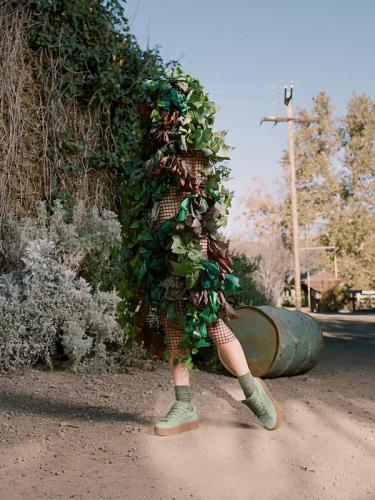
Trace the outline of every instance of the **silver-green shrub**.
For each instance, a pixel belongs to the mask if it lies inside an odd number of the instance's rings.
[[[58,249],[55,242],[44,239],[36,239],[27,243],[20,258],[24,268],[8,273],[0,274],[0,371],[9,371],[41,361],[51,366],[53,358],[59,345],[75,370],[98,371],[113,367],[113,360],[107,347],[123,342],[124,333],[116,321],[116,309],[119,299],[115,292],[91,292],[90,285],[82,278],[77,277],[76,272],[57,260]]]
[[[47,239],[55,243],[54,256],[58,262],[62,263],[79,274],[85,274],[88,279],[93,269],[103,268],[103,274],[111,267],[110,260],[113,255],[119,254],[121,243],[121,225],[115,213],[105,209],[99,210],[95,207],[87,208],[83,201],[78,201],[71,211],[65,209],[61,201],[56,199],[49,211],[45,201],[39,202],[35,216],[19,218],[8,216],[3,231],[3,236],[0,242],[0,255],[4,267],[11,270],[22,267],[21,258],[28,243],[33,240],[40,239]]]

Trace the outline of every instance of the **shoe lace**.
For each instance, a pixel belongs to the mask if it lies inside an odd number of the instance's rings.
[[[168,421],[170,417],[171,418],[178,417],[182,415],[186,410],[186,406],[181,404],[181,402],[177,401],[175,401],[172,406],[170,410],[168,412],[165,417],[162,418],[162,421]]]
[[[269,413],[266,406],[264,405],[263,401],[259,398],[254,401],[253,402],[252,409],[255,415],[260,418],[267,417],[269,416]]]

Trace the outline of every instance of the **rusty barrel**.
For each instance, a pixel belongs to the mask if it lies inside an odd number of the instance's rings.
[[[319,359],[323,348],[323,335],[317,322],[310,316],[301,312],[288,310],[269,306],[241,306],[236,309],[237,317],[232,320],[229,325],[241,343],[250,369],[254,375],[262,377],[273,377],[294,375],[303,373],[315,366]],[[228,363],[220,357],[225,367],[233,374],[233,371]]]

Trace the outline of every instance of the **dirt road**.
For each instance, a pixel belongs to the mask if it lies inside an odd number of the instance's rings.
[[[246,407],[236,400],[243,398],[237,382],[233,377],[194,370],[192,378],[194,400],[202,417],[199,430],[167,438],[152,435],[152,423],[164,413],[172,402],[172,387],[166,366],[159,362],[145,364],[143,368],[132,368],[129,373],[101,376],[27,370],[24,375],[0,376],[0,424],[1,440],[0,473],[0,500],[78,499],[177,500],[300,500],[375,500],[375,315],[315,315],[325,331],[326,343],[324,354],[318,366],[305,375],[268,381],[269,386],[281,402],[284,415],[284,424],[276,433],[263,430]]]

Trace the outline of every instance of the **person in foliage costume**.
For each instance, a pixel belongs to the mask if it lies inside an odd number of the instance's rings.
[[[192,366],[191,356],[201,348],[215,343],[221,355],[235,371],[245,396],[243,403],[253,411],[266,429],[276,429],[280,423],[280,414],[277,404],[261,380],[252,376],[240,343],[224,321],[236,314],[225,298],[225,292],[239,289],[238,279],[231,274],[231,261],[226,243],[218,237],[218,228],[224,226],[232,195],[221,182],[228,177],[229,169],[221,163],[226,160],[224,134],[213,131],[215,108],[197,79],[176,70],[172,76],[145,81],[142,86],[143,94],[139,103],[139,110],[144,126],[142,150],[144,158],[127,170],[130,184],[141,191],[129,209],[130,217],[128,255],[136,277],[133,285],[144,294],[149,308],[158,314],[165,333],[166,352],[174,381],[176,399],[168,413],[153,427],[156,435],[170,435],[198,428],[197,410],[191,401],[192,391],[189,382],[189,371]]]

